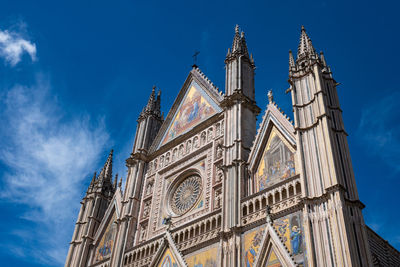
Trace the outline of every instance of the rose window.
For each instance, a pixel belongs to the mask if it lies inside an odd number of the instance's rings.
[[[201,190],[201,177],[197,175],[191,175],[182,181],[176,188],[172,193],[171,204],[172,211],[177,215],[181,215],[185,213],[191,209],[196,203],[200,196]]]

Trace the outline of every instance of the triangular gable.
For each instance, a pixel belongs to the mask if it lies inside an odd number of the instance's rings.
[[[268,267],[281,267],[283,266],[281,262],[277,256],[273,248],[272,248],[268,257],[268,259],[265,266]]]
[[[264,233],[261,243],[261,247],[252,266],[255,267],[273,266],[274,267],[282,266],[289,267],[296,266],[296,265],[283,243],[281,241],[278,235],[273,227],[271,222],[267,222]]]
[[[197,125],[201,123],[216,114],[221,112],[222,110],[219,104],[222,99],[222,94],[205,76],[198,68],[194,68],[190,73],[169,112],[152,146],[152,150],[155,150],[187,132]]]
[[[167,231],[164,237],[164,239],[160,247],[156,253],[154,257],[149,266],[152,267],[187,267],[187,265],[183,258],[183,257],[177,248],[169,232]]]
[[[113,214],[111,218],[109,219],[105,229],[95,249],[95,259],[94,257],[95,262],[101,261],[107,258],[111,257],[111,255],[114,249],[115,241],[117,233],[117,225],[116,214],[114,211]]]
[[[295,144],[294,129],[288,118],[279,111],[275,103],[270,103],[267,108],[249,156],[249,167],[255,178],[255,190],[256,192],[264,189],[286,178],[293,176],[295,172],[295,159],[294,155],[295,151]]]
[[[117,189],[106,211],[102,221],[98,229],[94,238],[95,253],[94,262],[97,262],[109,257],[111,257],[114,247],[114,245],[117,233],[117,226],[116,221],[120,218],[121,202],[122,198],[121,191]]]

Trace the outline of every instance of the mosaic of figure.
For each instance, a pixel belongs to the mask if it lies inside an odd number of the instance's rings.
[[[256,179],[258,187],[258,191],[260,191],[279,182],[280,181],[295,175],[295,169],[294,154],[282,140],[279,136],[276,131],[272,131],[265,150],[263,155],[259,166],[256,173]]]
[[[244,266],[247,267],[252,267],[260,248],[261,242],[265,231],[264,226],[262,226],[244,235]]]
[[[111,219],[96,249],[96,258],[95,256],[96,261],[100,261],[110,256],[114,246],[114,243],[117,231],[116,218],[115,212]]]
[[[167,249],[165,252],[158,265],[158,267],[176,267],[178,266],[175,259],[174,258],[171,253],[170,249]]]
[[[164,144],[189,130],[194,126],[216,112],[213,106],[211,106],[208,100],[204,97],[195,84],[192,84],[186,95],[184,100],[176,113],[174,118],[164,138],[162,144]]]
[[[214,246],[214,247],[207,249],[206,250],[187,257],[186,261],[189,267],[215,267],[220,266],[217,264],[218,250],[218,246]]]
[[[291,214],[281,218],[274,220],[273,225],[285,246],[286,246],[294,257],[297,262],[305,264],[305,248],[302,226],[301,221],[301,212],[296,212],[298,213]]]

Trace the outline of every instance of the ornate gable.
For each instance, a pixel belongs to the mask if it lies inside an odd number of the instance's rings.
[[[267,222],[264,232],[263,239],[262,237],[261,245],[253,264],[250,266],[259,267],[265,266],[270,267],[279,267],[286,266],[284,267],[296,266],[296,264],[293,260],[278,234],[276,232],[271,222]]]
[[[122,198],[120,190],[117,190],[106,211],[103,219],[98,229],[94,239],[94,243],[95,249],[93,262],[97,262],[102,261],[108,258],[110,258],[113,252],[117,233],[117,221],[120,217],[121,201]]]
[[[193,68],[190,73],[184,84],[164,122],[155,140],[151,150],[153,151],[175,139],[178,137],[183,135],[196,126],[216,114],[221,112],[222,110],[219,104],[222,99],[222,92],[219,91],[198,68]]]
[[[164,239],[160,247],[156,253],[152,261],[149,266],[152,267],[187,267],[187,265],[178,249],[177,248],[169,232],[167,231],[164,237]]]
[[[266,109],[264,117],[258,132],[249,157],[249,163],[251,172],[254,174],[254,192],[260,191],[296,174],[295,144],[294,129],[292,125],[286,116],[280,112],[275,103],[270,102]]]

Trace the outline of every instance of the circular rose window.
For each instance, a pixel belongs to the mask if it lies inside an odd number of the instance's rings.
[[[201,189],[201,177],[197,175],[191,175],[186,178],[181,182],[177,186],[173,192],[170,201],[170,205],[174,213],[178,215],[182,215],[191,209],[195,204],[200,197]]]

